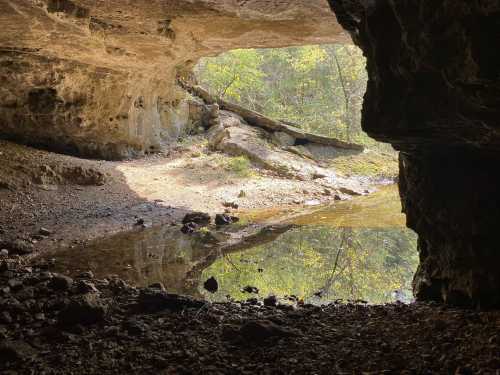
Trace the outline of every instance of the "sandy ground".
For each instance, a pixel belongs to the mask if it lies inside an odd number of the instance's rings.
[[[264,208],[292,206],[296,207],[322,204],[338,199],[348,199],[351,188],[362,193],[371,189],[372,181],[365,179],[329,181],[322,179],[306,181],[280,177],[274,172],[264,170],[252,165],[243,170],[234,170],[230,158],[223,154],[210,152],[202,138],[196,138],[188,144],[180,144],[167,151],[138,160],[116,162],[87,160],[38,150],[0,140],[0,247],[15,252],[13,241],[22,240],[35,250],[48,248],[73,246],[91,239],[134,228],[141,218],[147,226],[177,223],[188,211],[203,211],[212,214],[228,211],[237,212]],[[40,235],[40,228],[49,229],[50,235]]]

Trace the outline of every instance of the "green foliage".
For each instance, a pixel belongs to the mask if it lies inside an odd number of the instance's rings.
[[[224,161],[224,168],[229,171],[241,177],[247,177],[251,175],[251,163],[247,156],[240,156],[236,157],[231,157]]]
[[[196,70],[199,82],[213,93],[274,118],[286,120],[301,124],[304,130],[363,144],[369,147],[393,152],[390,146],[378,143],[368,137],[361,129],[361,110],[367,79],[365,58],[357,47],[349,45],[315,45],[309,46],[275,49],[235,50],[212,58],[202,59]]]

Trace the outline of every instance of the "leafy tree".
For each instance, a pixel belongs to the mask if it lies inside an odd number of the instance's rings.
[[[336,44],[332,45],[317,45],[276,49],[234,50],[216,57],[203,59],[195,69],[199,82],[213,93],[274,118],[299,124],[306,130],[348,141],[361,143],[370,147],[386,151],[392,151],[390,146],[378,143],[368,137],[361,129],[361,110],[367,79],[365,60],[360,50],[356,46]]]

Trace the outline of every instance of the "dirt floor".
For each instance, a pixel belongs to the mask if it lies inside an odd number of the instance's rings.
[[[151,155],[139,160],[115,162],[86,160],[38,150],[0,140],[0,249],[5,249],[12,254],[25,254],[48,248],[75,246],[91,239],[134,228],[137,223],[143,223],[148,226],[177,222],[189,211],[203,211],[212,214],[228,211],[232,212],[274,207],[295,207],[317,205],[373,191],[377,180],[369,177],[339,177],[338,182],[320,178],[307,181],[279,176],[276,172],[267,170],[254,165],[244,158],[227,156],[222,153],[209,151],[204,137],[192,137],[190,141],[179,144],[161,153]]]
[[[373,306],[353,303],[317,306],[266,299],[263,303],[253,299],[243,302],[209,303],[168,293],[159,285],[143,288],[133,288],[117,278],[98,280],[87,272],[73,279],[50,272],[50,267],[41,264],[28,268],[16,268],[15,264],[0,261],[0,373],[7,374],[266,374],[498,374],[500,370],[500,315],[498,311],[482,312],[449,308],[430,304],[394,304]]]

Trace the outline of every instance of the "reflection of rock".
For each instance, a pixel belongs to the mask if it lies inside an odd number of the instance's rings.
[[[68,249],[55,254],[49,254],[48,258],[56,257],[55,271],[65,272],[86,269],[92,269],[95,275],[102,278],[111,274],[115,274],[135,285],[146,286],[160,282],[166,286],[169,292],[199,296],[198,288],[203,270],[211,265],[222,254],[241,250],[271,241],[292,227],[288,226],[274,227],[274,230],[263,230],[259,227],[250,226],[233,233],[228,233],[215,231],[211,234],[204,234],[188,236],[180,235],[176,227],[159,227],[115,235],[88,245],[81,249]],[[124,267],[132,264],[132,268]]]

